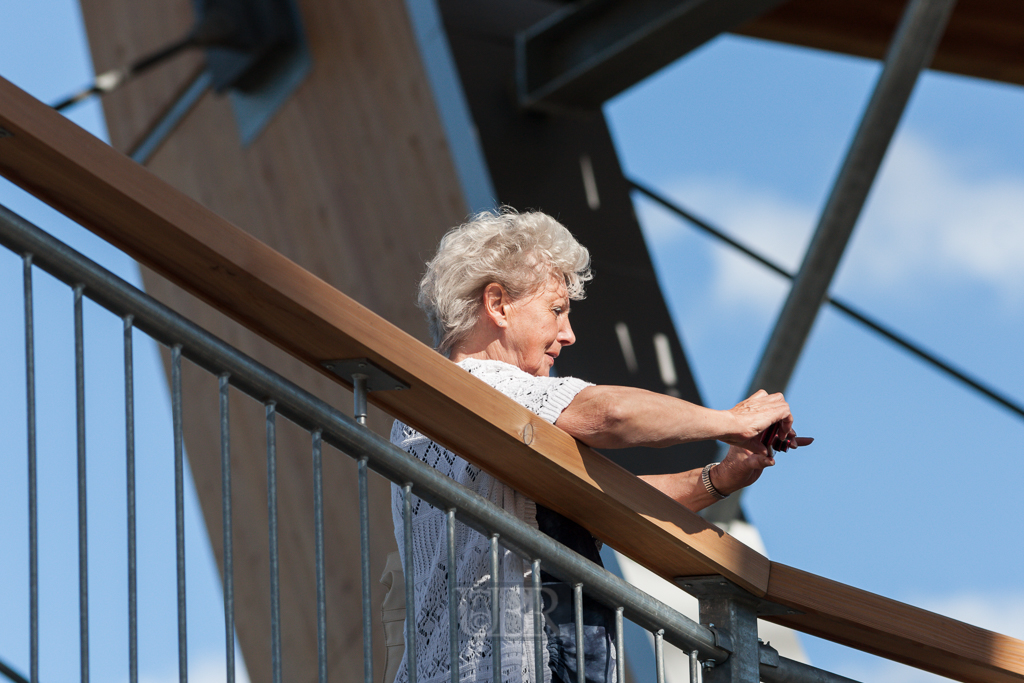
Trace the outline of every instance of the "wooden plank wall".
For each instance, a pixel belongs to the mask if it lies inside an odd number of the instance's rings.
[[[889,0],[860,0],[856,2],[823,2],[819,0],[791,0],[740,28],[737,32],[745,35],[876,59],[883,59],[906,3]],[[1016,0],[958,0],[930,68],[962,75],[1024,85],[1024,52],[1020,49],[1024,40],[1024,4]]]
[[[414,307],[415,283],[443,230],[463,220],[466,210],[402,0],[300,0],[300,8],[313,61],[311,74],[253,145],[242,149],[228,99],[208,94],[147,165],[155,174],[414,336],[427,340],[421,314]],[[269,579],[263,407],[237,394],[232,400],[237,630],[252,682],[270,682]],[[316,655],[310,447],[308,435],[279,419],[278,437],[284,679],[299,682],[316,680]],[[325,452],[328,624],[331,680],[361,681],[360,588],[355,470],[348,457]],[[180,37],[194,21],[190,0],[81,0],[96,72],[120,65]],[[222,559],[216,379],[186,364],[184,375],[186,447],[215,554]],[[351,406],[350,393],[144,268],[146,290],[202,326],[338,406]],[[115,149],[128,151],[203,65],[200,54],[190,54],[158,67],[103,101],[110,137]],[[371,483],[372,575],[379,578],[385,556],[394,546],[387,482],[374,475]],[[391,419],[375,410],[370,425],[386,435]],[[375,671],[382,672],[382,630],[375,631]],[[374,604],[384,596],[374,579]]]

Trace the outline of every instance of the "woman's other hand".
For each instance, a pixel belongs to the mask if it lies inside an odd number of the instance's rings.
[[[717,491],[724,495],[729,495],[757,481],[764,469],[775,464],[775,458],[766,452],[758,453],[739,446],[731,446],[724,460],[710,470],[709,475],[712,484]],[[717,498],[707,491],[702,481],[702,469],[699,468],[683,472],[657,475],[641,475],[642,479],[686,507],[695,512],[705,508],[716,502]]]
[[[731,446],[724,460],[710,472],[713,485],[723,494],[729,495],[756,482],[761,475],[764,469],[775,465],[774,455],[769,455],[767,449],[762,453],[755,452],[739,446]]]

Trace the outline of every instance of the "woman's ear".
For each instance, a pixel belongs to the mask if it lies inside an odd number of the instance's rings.
[[[506,305],[510,303],[508,294],[502,285],[495,283],[490,283],[483,289],[483,302],[484,312],[494,325],[500,328],[505,328],[508,324],[508,318]]]

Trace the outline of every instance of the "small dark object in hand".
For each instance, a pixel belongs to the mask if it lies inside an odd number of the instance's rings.
[[[762,433],[761,442],[765,447],[775,451],[785,452],[792,448],[809,445],[814,439],[811,437],[795,437],[784,440],[780,437],[779,433],[782,428],[782,421],[773,424]]]

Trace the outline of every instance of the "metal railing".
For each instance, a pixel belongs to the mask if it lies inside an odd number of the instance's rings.
[[[136,497],[134,485],[135,416],[133,331],[139,330],[170,349],[174,463],[179,678],[187,681],[187,650],[184,521],[184,462],[182,360],[187,359],[219,378],[224,620],[227,655],[226,681],[234,682],[234,612],[230,442],[228,393],[231,386],[265,405],[270,569],[271,658],[273,683],[282,681],[282,656],[278,549],[276,421],[279,414],[310,433],[313,471],[318,662],[319,682],[328,681],[322,475],[322,446],[326,443],[357,460],[361,539],[364,681],[372,683],[369,552],[368,475],[369,468],[401,486],[404,492],[406,557],[412,557],[411,504],[413,495],[446,512],[449,563],[454,564],[452,540],[459,521],[491,539],[491,596],[497,598],[498,545],[517,553],[532,566],[534,613],[540,613],[540,567],[574,586],[574,606],[578,631],[584,593],[615,611],[618,636],[617,680],[624,681],[623,619],[627,618],[654,635],[658,683],[664,680],[664,642],[670,643],[690,653],[690,681],[697,681],[837,682],[850,680],[782,657],[756,639],[757,600],[717,576],[695,589],[703,611],[716,615],[717,628],[700,625],[560,544],[384,440],[364,426],[366,382],[355,381],[355,420],[215,337],[13,213],[0,206],[0,244],[22,257],[24,285],[29,508],[30,682],[39,683],[39,594],[34,331],[33,272],[37,267],[67,284],[74,292],[79,578],[79,625],[82,683],[89,681],[88,517],[86,496],[85,383],[83,299],[88,298],[122,319],[124,334],[124,384],[127,463],[129,672],[131,683],[138,681],[136,541]],[[455,574],[450,572],[448,591],[451,637],[457,627]],[[406,572],[407,609],[415,610],[413,572]],[[415,653],[415,619],[407,619],[406,640],[410,654]],[[534,619],[535,656],[540,663],[541,619]],[[491,633],[492,655],[499,656],[502,635],[494,628]],[[458,657],[452,656],[452,682],[458,683]],[[4,666],[0,672],[15,681],[17,674]],[[416,668],[410,656],[410,683],[414,683]],[[492,616],[499,610],[498,599],[491,599]],[[583,683],[584,666],[578,666],[579,683]]]

